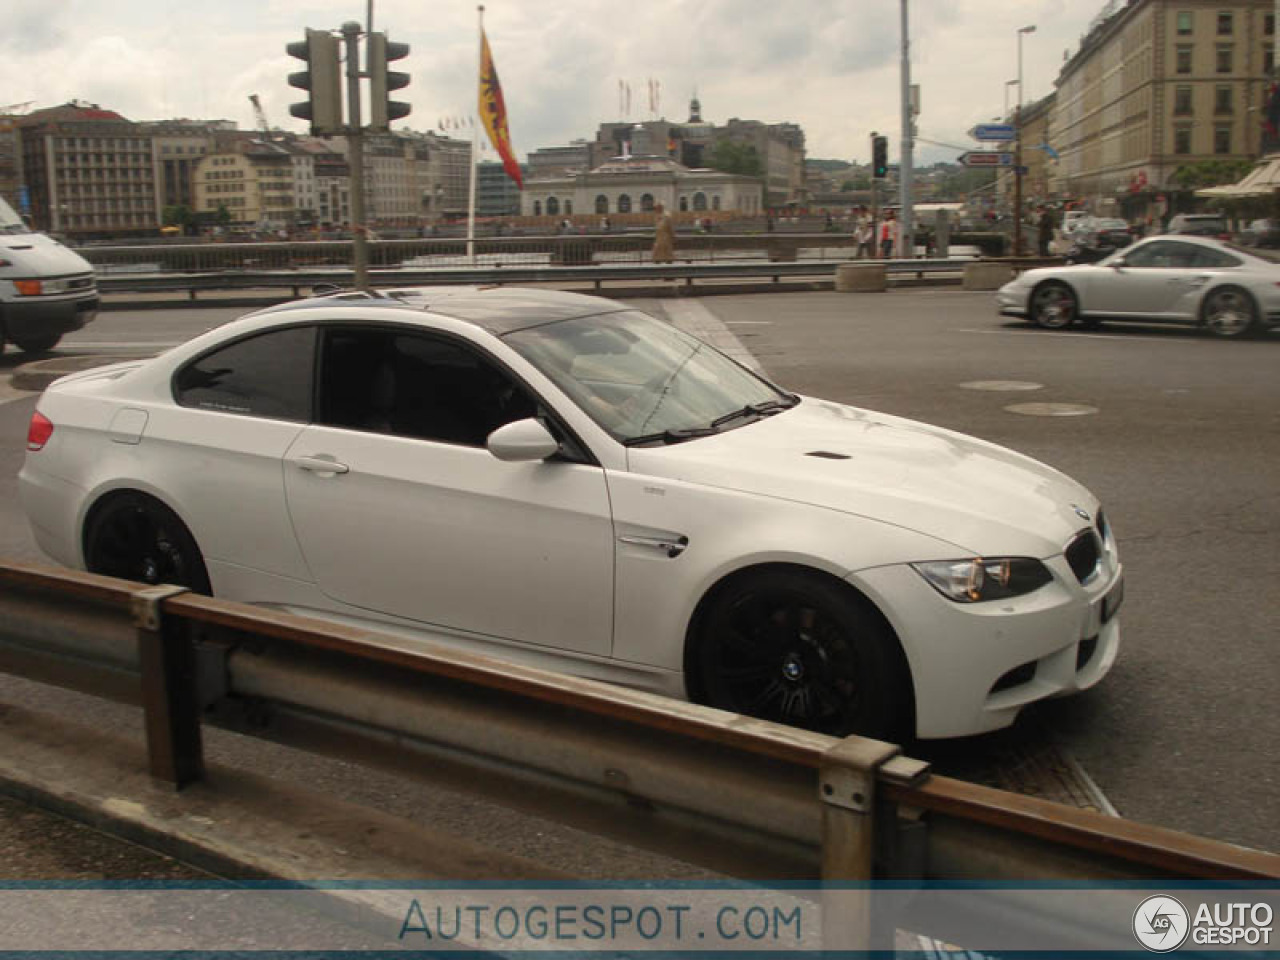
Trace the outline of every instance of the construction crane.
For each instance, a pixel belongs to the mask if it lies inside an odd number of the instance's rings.
[[[262,132],[264,141],[270,142],[271,138],[270,129],[266,113],[260,102],[259,94],[250,94],[248,98],[253,107],[257,122]]]

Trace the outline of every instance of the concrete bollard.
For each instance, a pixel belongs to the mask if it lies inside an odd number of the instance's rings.
[[[869,263],[845,263],[837,266],[835,277],[835,290],[839,292],[884,292],[887,288],[886,270],[883,263],[867,262]]]
[[[965,264],[963,279],[963,290],[996,290],[1012,279],[1014,274],[1011,266],[1005,263],[970,262]]]

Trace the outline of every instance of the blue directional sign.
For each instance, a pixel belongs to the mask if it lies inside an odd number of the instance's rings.
[[[1015,125],[996,123],[976,124],[969,132],[969,136],[976,140],[984,142],[1008,142],[1017,139]]]

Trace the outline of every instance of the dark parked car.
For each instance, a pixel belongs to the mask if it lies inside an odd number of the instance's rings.
[[[1280,246],[1280,219],[1268,218],[1252,220],[1241,234],[1240,241],[1244,246],[1276,248]]]
[[[1166,233],[1210,237],[1230,242],[1232,236],[1225,218],[1218,214],[1178,214],[1171,219]]]

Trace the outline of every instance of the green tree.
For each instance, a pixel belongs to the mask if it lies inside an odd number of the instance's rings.
[[[232,218],[229,209],[223,204],[219,204],[215,215],[215,219],[218,224],[225,226],[231,223]]]
[[[1211,159],[1179,167],[1171,176],[1172,182],[1186,190],[1194,190],[1234,183],[1243,178],[1254,165],[1254,161],[1239,159],[1229,160]]]
[[[185,232],[195,221],[195,213],[185,205],[171,205],[164,208],[162,214],[162,221],[164,226],[181,226]]]
[[[755,177],[763,176],[763,168],[757,151],[754,146],[727,140],[721,140],[715,144],[706,161],[709,167],[729,173]]]

